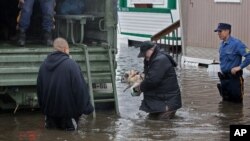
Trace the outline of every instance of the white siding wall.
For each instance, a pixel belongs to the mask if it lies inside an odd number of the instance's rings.
[[[119,31],[122,32],[130,33],[139,34],[153,35],[158,32],[170,25],[172,22],[170,13],[157,13],[137,12],[131,12],[119,11],[118,13]],[[171,11],[173,18],[174,23],[175,21],[179,20],[179,5],[177,2],[177,9]],[[164,0],[163,4],[153,5],[154,8],[163,8],[167,7],[167,0]],[[129,36],[129,39],[134,40],[143,41],[144,40],[148,40],[148,38],[141,38],[138,40],[137,37],[133,36]],[[134,5],[129,4],[129,0],[128,2],[128,7],[134,7]],[[180,33],[179,31],[179,35],[181,35]]]
[[[158,32],[172,23],[170,14],[158,13],[152,13],[134,12],[118,12],[120,28],[121,32],[133,33],[138,34],[147,34],[152,35]]]
[[[148,0],[144,1],[142,0],[141,3],[152,3],[153,4],[153,8],[164,8],[168,7],[168,5],[167,0],[155,0],[157,1]],[[132,0],[128,0],[127,5],[129,7],[135,7],[133,2],[130,1]]]

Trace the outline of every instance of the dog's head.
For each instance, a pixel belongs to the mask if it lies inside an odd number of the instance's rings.
[[[127,71],[122,75],[121,80],[122,83],[129,83],[129,80],[138,74],[139,74],[139,71],[134,70],[130,70],[128,71]]]
[[[139,72],[140,71],[131,70],[126,72],[125,72],[121,79],[122,84],[123,83],[127,83],[128,85],[124,90],[124,92],[129,88],[135,84],[137,83],[141,83],[142,82],[144,78],[144,74]]]
[[[144,78],[144,74],[139,72],[139,71],[134,70],[130,70],[130,71],[125,72],[121,79],[122,84],[123,83],[127,83],[129,85],[133,85],[134,83],[138,83],[142,82]]]
[[[121,83],[127,83],[129,75],[126,71],[122,76],[121,79]]]

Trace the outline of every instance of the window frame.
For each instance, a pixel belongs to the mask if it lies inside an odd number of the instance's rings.
[[[214,0],[215,3],[241,3],[243,1],[241,0]]]

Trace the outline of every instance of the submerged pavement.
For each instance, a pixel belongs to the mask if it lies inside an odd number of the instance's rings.
[[[234,124],[250,124],[250,86],[250,77],[245,77],[245,90],[244,101],[243,105],[224,102],[221,102],[221,99],[217,90],[216,83],[220,81],[215,77],[211,77],[211,72],[207,73],[207,68],[203,67],[197,67],[179,66],[177,69],[178,78],[182,93],[183,107],[179,110],[178,110],[174,119],[167,121],[148,120],[147,114],[139,110],[140,103],[143,97],[132,97],[129,91],[123,92],[127,85],[120,83],[121,76],[126,70],[135,69],[142,71],[142,59],[138,59],[137,56],[139,49],[132,47],[128,47],[125,45],[121,44],[117,55],[117,61],[118,65],[117,70],[117,87],[119,103],[120,116],[116,116],[113,111],[109,112],[107,111],[97,112],[97,118],[93,120],[91,116],[87,117],[88,118],[83,117],[80,122],[80,127],[78,131],[73,132],[69,132],[53,130],[48,130],[44,129],[44,116],[39,112],[19,112],[15,115],[8,113],[4,113],[0,114],[0,141],[80,141],[84,140],[91,141],[106,141],[110,140],[121,141],[148,141],[159,140],[182,141],[199,141],[203,140],[210,141],[225,141],[229,140],[229,125]]]

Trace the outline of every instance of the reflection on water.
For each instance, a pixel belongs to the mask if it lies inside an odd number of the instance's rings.
[[[143,97],[132,97],[129,92],[130,91],[123,92],[126,86],[120,82],[120,80],[122,73],[133,68],[142,72],[142,60],[137,58],[138,50],[137,48],[121,46],[118,52],[117,59],[118,63],[117,74],[117,85],[119,104],[119,108],[121,113],[120,118],[112,113],[114,112],[98,112],[96,120],[91,117],[85,118],[83,117],[80,122],[80,130],[73,132],[69,132],[50,130],[46,130],[43,126],[44,122],[43,116],[38,112],[18,112],[16,116],[9,113],[0,114],[0,141],[80,141],[84,140],[93,141],[120,140],[124,141],[129,140],[135,141],[142,140],[168,140],[172,141],[181,140],[188,141],[213,140],[229,140],[229,124],[250,124],[250,104],[248,104],[250,100],[249,91],[250,93],[249,84],[250,80],[248,76],[245,79],[245,90],[244,105],[221,102],[216,86],[216,84],[219,80],[208,72],[206,68],[198,67],[180,67],[177,69],[180,86],[182,91],[183,106],[184,107],[177,111],[175,118],[169,121],[157,121],[147,119],[147,114],[139,110],[140,103]]]

